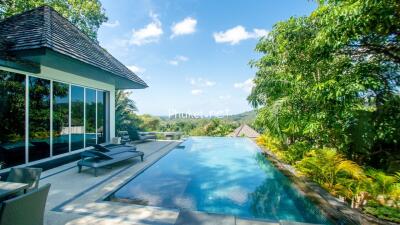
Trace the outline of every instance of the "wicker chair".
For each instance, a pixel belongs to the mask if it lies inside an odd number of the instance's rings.
[[[44,186],[25,194],[16,197],[5,201],[2,203],[2,207],[0,213],[0,225],[43,225],[44,221],[44,215],[47,196],[51,185],[49,184],[44,185]]]
[[[26,190],[30,191],[38,188],[40,177],[42,170],[41,168],[11,168],[11,169],[8,176],[6,181],[8,182],[12,182],[25,183],[29,185],[28,189]]]

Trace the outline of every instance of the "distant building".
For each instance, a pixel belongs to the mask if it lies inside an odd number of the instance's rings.
[[[260,136],[260,134],[252,128],[246,124],[242,124],[241,126],[236,129],[235,130],[234,132],[229,135],[229,136],[234,137],[241,137],[256,138]]]

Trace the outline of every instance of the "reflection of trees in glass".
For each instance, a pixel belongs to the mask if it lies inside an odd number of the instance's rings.
[[[51,81],[34,77],[29,77],[29,140],[30,144],[29,149],[29,161],[32,161],[48,157],[50,156],[50,101],[50,82]]]
[[[105,138],[105,109],[105,103],[106,93],[102,91],[97,91],[97,128],[98,138],[97,136],[98,143],[103,143],[106,141]]]
[[[1,123],[0,130],[0,160],[1,168],[6,168],[25,163],[25,76],[20,74],[13,73],[0,70],[0,119]]]
[[[69,144],[68,146],[69,140],[69,85],[64,83],[57,82],[53,82],[53,155],[56,155],[68,152],[69,150]]]
[[[83,129],[84,125],[84,88],[71,85],[71,90],[71,150],[75,150],[80,149],[84,147],[84,135],[83,137],[84,131]]]
[[[96,131],[96,91],[91,89],[86,89],[86,133],[95,133]]]
[[[20,74],[16,74],[11,72],[1,71],[0,69],[0,119],[1,123],[0,130],[0,144],[11,142],[24,141],[25,133],[25,123],[24,125],[25,117],[25,76]]]
[[[50,127],[50,80],[41,79],[33,77],[30,77],[29,80],[29,134],[30,138],[48,138],[50,135],[49,131]]]
[[[86,116],[85,114],[86,119],[85,122],[86,122],[85,126],[86,134],[86,147],[89,146],[96,144],[96,136],[94,135],[96,132],[96,90],[86,88],[86,112],[85,110]]]

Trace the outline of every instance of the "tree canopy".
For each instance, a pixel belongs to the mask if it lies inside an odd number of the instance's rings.
[[[97,31],[101,24],[107,21],[107,16],[106,18],[105,12],[99,0],[29,0],[4,0],[0,2],[0,19],[6,18],[40,6],[47,5],[52,7],[64,17],[66,18],[91,38],[96,41],[97,35]]]
[[[270,34],[257,44],[256,50],[264,55],[258,60],[252,61],[251,65],[257,68],[254,87],[248,99],[251,104],[258,109],[257,125],[289,147],[299,143],[311,147],[324,148],[335,148],[356,162],[386,169],[399,164],[400,158],[399,146],[400,136],[400,106],[399,85],[400,47],[399,43],[400,23],[400,2],[395,0],[366,1],[362,0],[329,0],[320,2],[317,8],[308,16],[294,17],[276,24]]]

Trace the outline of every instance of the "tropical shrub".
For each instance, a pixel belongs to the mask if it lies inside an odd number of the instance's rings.
[[[296,164],[296,168],[304,175],[319,184],[334,195],[341,196],[352,202],[362,191],[363,182],[366,178],[363,169],[358,165],[352,161],[346,159],[342,154],[338,153],[336,149],[328,148],[324,148],[320,149],[314,149],[307,153],[305,157]]]
[[[399,208],[396,208],[385,206],[373,201],[369,202],[363,209],[364,212],[371,214],[379,218],[384,219],[395,222],[400,223],[400,212]]]

